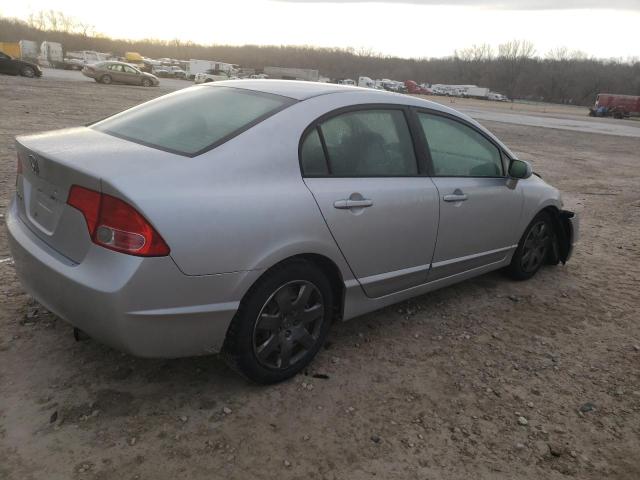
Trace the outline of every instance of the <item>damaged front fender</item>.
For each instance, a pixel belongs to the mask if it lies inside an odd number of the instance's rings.
[[[554,210],[551,215],[555,233],[556,241],[554,246],[556,263],[561,261],[563,265],[569,260],[573,252],[574,246],[577,243],[579,235],[579,219],[578,215],[571,211],[565,210]]]

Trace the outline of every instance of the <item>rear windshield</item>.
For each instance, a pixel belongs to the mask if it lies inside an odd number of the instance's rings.
[[[157,100],[149,102],[94,124],[93,129],[152,147],[188,156],[195,156],[217,146],[294,102],[291,98],[247,90],[228,87],[197,86],[182,90]]]

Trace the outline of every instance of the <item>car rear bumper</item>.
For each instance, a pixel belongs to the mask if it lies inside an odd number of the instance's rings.
[[[115,348],[137,356],[169,358],[216,353],[222,347],[228,326],[238,307],[242,295],[259,275],[259,271],[197,276],[184,275],[170,257],[144,258],[126,255],[92,245],[84,260],[77,264],[59,254],[36,236],[18,217],[14,201],[6,214],[9,243],[17,274],[26,291],[49,310],[95,339]]]

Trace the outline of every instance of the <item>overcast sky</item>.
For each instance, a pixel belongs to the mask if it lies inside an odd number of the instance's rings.
[[[451,55],[455,50],[477,43],[498,44],[515,38],[533,41],[540,56],[557,46],[580,50],[597,57],[623,57],[640,56],[640,0],[456,0],[445,2],[441,0],[394,0],[371,2],[356,0],[244,0],[210,1],[183,0],[171,2],[172,8],[157,0],[111,0],[100,2],[81,0],[13,0],[0,5],[0,14],[22,18],[43,9],[59,10],[95,25],[97,31],[113,37],[183,39],[201,43],[248,44],[289,44],[340,47],[368,48],[378,52],[406,57],[435,57]]]

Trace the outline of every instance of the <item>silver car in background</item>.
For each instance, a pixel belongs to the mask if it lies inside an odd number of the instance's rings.
[[[83,74],[99,83],[106,84],[118,83],[150,87],[159,85],[159,80],[156,76],[149,73],[143,72],[133,65],[127,63],[114,61],[106,61],[85,66],[82,70]]]
[[[514,279],[530,279],[543,265],[567,262],[578,233],[577,216],[565,210],[559,192],[531,172],[531,168],[477,122],[449,108],[417,98],[380,91],[320,83],[267,80],[215,82],[175,92],[88,126],[17,138],[18,187],[7,213],[8,236],[18,275],[27,291],[51,311],[107,345],[144,357],[178,357],[222,352],[227,360],[250,379],[265,383],[281,381],[300,371],[318,352],[334,319],[347,319],[505,266]]]

